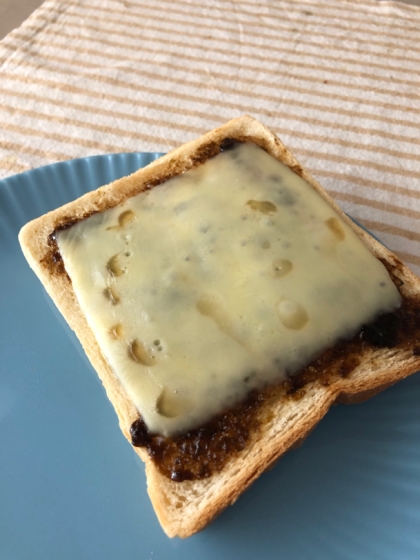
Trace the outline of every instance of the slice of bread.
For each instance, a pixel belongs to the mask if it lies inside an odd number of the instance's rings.
[[[338,371],[323,372],[321,377],[306,375],[298,387],[288,391],[286,386],[264,401],[258,413],[258,427],[243,450],[233,455],[221,471],[201,480],[174,482],[160,473],[144,448],[134,448],[146,464],[148,491],[161,525],[168,536],[187,537],[204,528],[226,507],[234,502],[245,489],[286,451],[300,444],[326,413],[332,404],[339,402],[360,402],[420,369],[420,344],[419,340],[420,320],[414,322],[414,331],[400,343],[392,347],[364,347],[361,362],[344,375]],[[54,231],[114,206],[146,189],[150,189],[170,178],[196,166],[217,154],[226,141],[234,140],[254,142],[306,180],[335,210],[354,231],[373,254],[384,263],[404,299],[411,302],[420,317],[420,280],[393,254],[350,220],[315,180],[302,168],[294,157],[273,133],[251,117],[246,116],[234,120],[175,150],[155,162],[131,175],[85,195],[79,199],[31,222],[22,229],[19,238],[24,253],[29,263],[79,339],[98,374],[117,413],[121,430],[131,443],[130,428],[139,415],[104,357],[79,305],[66,272],[55,241]]]

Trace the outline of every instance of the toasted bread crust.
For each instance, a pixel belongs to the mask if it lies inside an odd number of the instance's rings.
[[[394,277],[402,282],[400,291],[404,297],[420,296],[420,280],[394,255],[349,219],[319,184],[300,165],[295,158],[273,133],[251,117],[246,116],[233,120],[201,137],[180,147],[136,173],[103,187],[29,223],[20,232],[19,239],[26,258],[71,327],[76,333],[91,362],[96,370],[117,413],[121,430],[130,442],[130,425],[138,417],[138,413],[104,358],[80,308],[68,276],[56,267],[52,251],[51,234],[59,228],[116,205],[133,196],[197,165],[219,152],[221,142],[227,138],[256,143],[303,178],[329,203],[376,257],[386,262]],[[393,351],[386,348],[373,350],[347,378],[338,378],[325,387],[315,381],[306,386],[304,396],[298,401],[280,401],[264,405],[262,428],[245,450],[233,458],[221,472],[203,480],[175,483],[160,474],[144,450],[136,447],[136,451],[146,464],[148,491],[159,520],[168,536],[187,537],[202,529],[229,505],[262,473],[273,465],[283,453],[301,443],[335,402],[353,403],[363,401],[420,369],[420,358],[409,349]]]

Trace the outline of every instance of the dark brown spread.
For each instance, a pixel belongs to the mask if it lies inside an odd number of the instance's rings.
[[[331,385],[338,379],[349,376],[368,353],[372,355],[372,350],[383,348],[410,350],[413,356],[419,356],[420,310],[420,298],[405,298],[401,307],[394,313],[383,315],[372,324],[363,326],[359,334],[349,341],[343,341],[323,353],[299,373],[276,387],[272,387],[260,392],[253,391],[246,400],[235,407],[219,415],[203,426],[173,438],[169,438],[149,433],[141,417],[132,424],[131,430],[132,442],[134,446],[146,448],[155,465],[162,474],[176,482],[203,479],[222,469],[225,464],[257,436],[261,423],[267,420],[264,415],[263,405],[270,401],[277,402],[283,399],[301,399],[305,393],[305,386],[309,383],[315,381],[325,386]]]

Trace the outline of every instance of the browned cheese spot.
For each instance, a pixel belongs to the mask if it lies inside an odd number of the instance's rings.
[[[285,276],[291,272],[293,268],[293,263],[290,261],[286,259],[275,259],[272,264],[275,278],[280,278]]]
[[[261,245],[261,246],[263,249],[267,249],[271,248],[271,244],[268,240],[264,240]]]
[[[345,232],[342,226],[337,218],[333,217],[332,217],[325,221],[325,224],[330,231],[335,235],[338,241],[343,241],[345,238]]]
[[[121,339],[123,335],[123,328],[121,324],[122,323],[118,323],[116,324],[110,328],[109,333],[112,339],[117,340]]]
[[[275,204],[269,201],[265,201],[249,200],[246,204],[252,208],[253,210],[261,212],[268,215],[273,213],[277,211],[277,208]]]
[[[108,227],[107,230],[120,229],[121,229],[134,220],[135,220],[136,216],[134,212],[131,210],[126,210],[121,213],[118,217],[118,225]]]
[[[106,298],[114,305],[116,305],[120,303],[120,297],[117,292],[114,286],[110,286],[104,290],[103,293]]]
[[[134,220],[136,216],[135,216],[134,212],[130,210],[126,210],[119,215],[118,220],[120,227],[123,227]]]
[[[278,311],[279,317],[284,326],[289,329],[296,330],[301,330],[307,323],[309,319],[308,315],[305,308],[298,303],[290,300],[285,299],[279,302],[278,307]]]
[[[173,418],[185,413],[189,411],[190,407],[187,400],[178,394],[165,388],[164,388],[158,399],[156,404],[156,408],[159,414],[167,418]]]
[[[125,273],[125,268],[121,266],[121,264],[119,261],[119,254],[116,254],[108,260],[106,267],[109,272],[114,276],[118,277]]]
[[[157,363],[157,359],[145,346],[139,339],[135,339],[130,343],[128,353],[130,358],[137,363],[147,366],[152,366]]]

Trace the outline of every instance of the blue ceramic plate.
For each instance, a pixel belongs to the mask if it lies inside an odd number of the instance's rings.
[[[6,560],[72,560],[79,559],[168,560],[343,559],[420,560],[420,375],[415,375],[362,405],[334,407],[302,447],[289,453],[205,531],[185,541],[168,539],[162,532],[147,496],[143,467],[119,431],[116,416],[96,376],[72,334],[62,320],[22,256],[16,236],[24,223],[77,197],[91,189],[129,173],[156,158],[160,154],[121,154],[88,158],[51,165],[0,181],[0,558]]]

